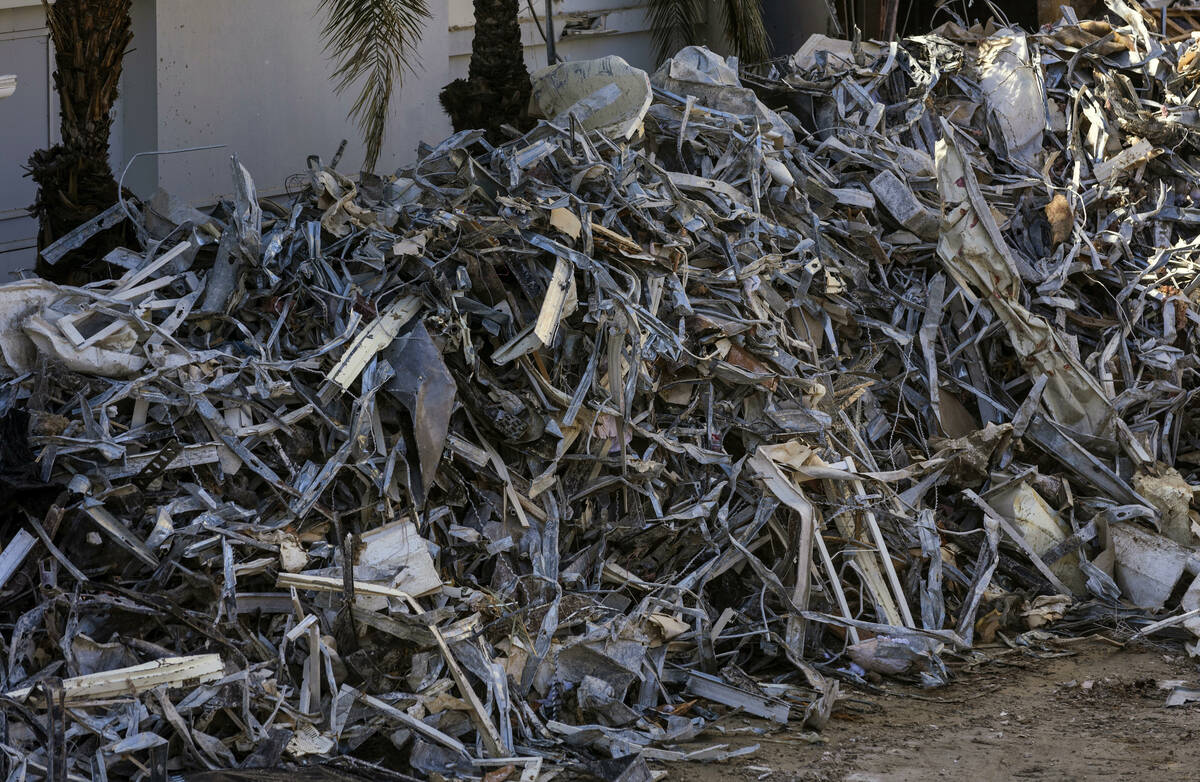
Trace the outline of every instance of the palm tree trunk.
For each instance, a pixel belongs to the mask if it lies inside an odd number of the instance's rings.
[[[52,6],[44,3],[48,25],[55,50],[55,84],[60,98],[61,143],[49,149],[35,152],[28,163],[31,175],[40,189],[31,213],[39,219],[38,245],[40,250],[116,202],[119,189],[108,163],[112,108],[117,96],[123,60],[132,39],[130,11],[132,0],[59,0]],[[39,273],[55,279],[67,279],[84,266],[91,266],[96,259],[124,241],[124,231],[120,228],[96,236],[51,268],[39,262]]]
[[[473,128],[483,128],[491,141],[503,140],[501,125],[508,124],[522,130],[529,128],[528,107],[531,88],[528,70],[525,65],[518,14],[518,0],[474,0],[475,27],[468,78],[456,80],[441,91],[440,99],[456,131]]]

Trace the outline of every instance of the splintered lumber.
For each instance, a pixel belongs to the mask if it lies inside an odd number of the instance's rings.
[[[202,654],[187,656],[165,658],[138,665],[69,678],[62,680],[63,693],[67,703],[80,704],[125,696],[134,697],[160,686],[173,687],[193,686],[216,680],[224,676],[224,662],[219,654]],[[8,697],[20,700],[30,695],[32,688],[24,688],[6,693]]]
[[[393,341],[403,326],[420,310],[420,299],[416,297],[404,297],[395,302],[362,330],[327,376],[327,381],[344,391],[349,389],[352,383],[359,377],[369,361]]]

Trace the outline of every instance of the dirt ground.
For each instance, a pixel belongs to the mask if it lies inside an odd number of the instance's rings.
[[[734,716],[726,722],[726,741],[733,747],[759,743],[759,752],[722,763],[669,765],[670,778],[698,782],[726,782],[730,780],[888,782],[945,779],[963,780],[1200,780],[1200,704],[1165,709],[1166,690],[1158,689],[1159,680],[1185,680],[1188,686],[1200,686],[1200,668],[1179,648],[1144,646],[1124,650],[1090,640],[1068,646],[1069,656],[1040,660],[1009,651],[988,664],[959,672],[955,684],[934,691],[888,684],[889,695],[850,692],[851,699],[820,735],[818,744],[794,727],[772,733],[764,722]]]

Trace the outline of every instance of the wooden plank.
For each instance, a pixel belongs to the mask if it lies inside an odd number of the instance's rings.
[[[566,312],[566,306],[573,283],[573,265],[565,258],[557,257],[555,268],[539,313],[534,332],[543,345],[548,346],[552,345],[560,324]]]
[[[224,674],[224,664],[219,654],[196,655],[165,658],[138,665],[74,677],[63,680],[63,690],[66,702],[76,704],[125,696],[134,696],[161,686],[173,687],[200,684],[221,678]],[[19,700],[28,697],[34,688],[24,688],[6,693],[8,697]]]
[[[326,378],[330,385],[322,391],[322,401],[330,401],[336,394],[338,389],[346,392],[361,374],[372,357],[391,344],[403,326],[415,316],[421,305],[421,300],[416,295],[400,298],[359,333]]]

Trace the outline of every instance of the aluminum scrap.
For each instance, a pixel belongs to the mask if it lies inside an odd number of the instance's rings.
[[[471,131],[420,149],[418,162],[387,177],[349,177],[312,157],[303,187],[288,200],[259,198],[248,165],[232,160],[233,198],[177,222],[154,202],[124,205],[148,244],[113,254],[114,279],[72,289],[33,279],[0,287],[0,615],[3,771],[7,779],[166,779],[169,774],[316,763],[350,779],[491,778],[497,768],[533,781],[568,769],[612,779],[651,779],[655,762],[740,755],[705,733],[731,712],[824,726],[846,690],[886,675],[938,686],[983,643],[1045,644],[1058,633],[1200,632],[1196,510],[1200,445],[1196,417],[1200,170],[1197,44],[1164,42],[1124,0],[1110,0],[1108,21],[1064,21],[1039,33],[951,24],[890,46],[815,38],[788,61],[745,75],[709,51],[690,47],[652,76],[632,109],[601,82],[614,67],[629,84],[641,81],[612,59],[590,68],[574,103],[542,84],[557,108],[531,132],[495,148]]]

